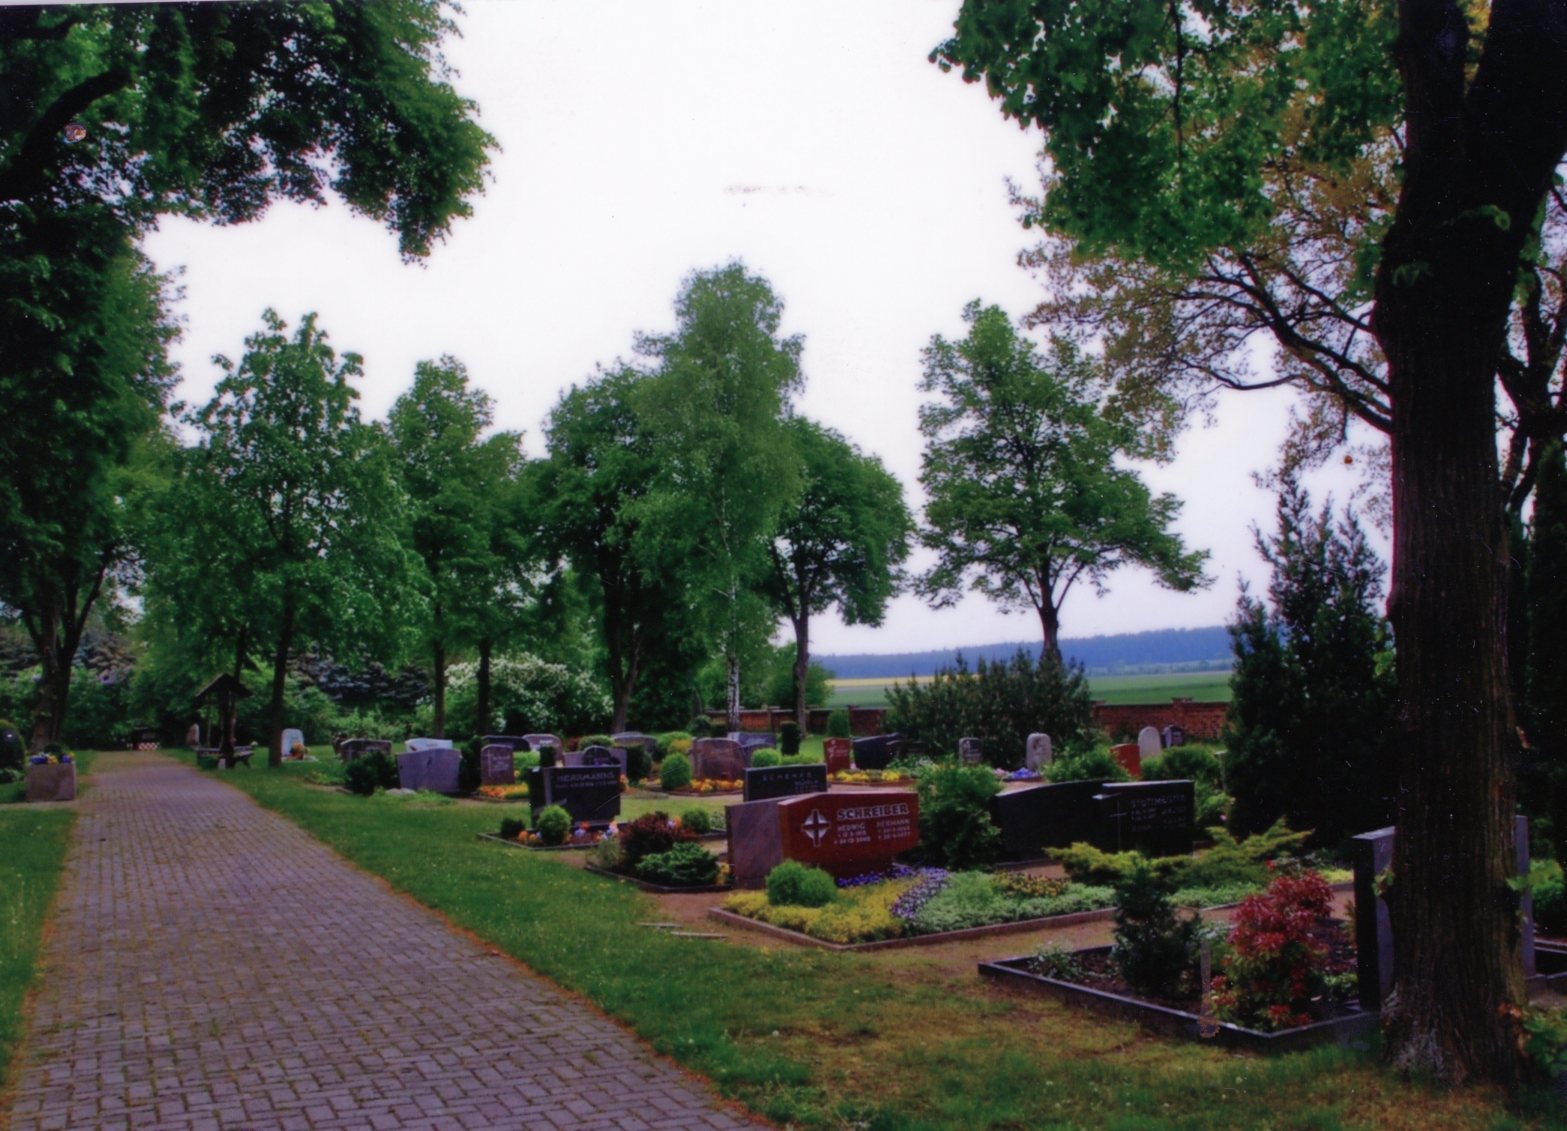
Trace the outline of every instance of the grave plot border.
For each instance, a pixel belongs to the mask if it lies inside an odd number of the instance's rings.
[[[1380,1013],[1362,1010],[1352,1003],[1344,1015],[1294,1028],[1275,1031],[1256,1030],[1170,1007],[1043,975],[1028,969],[1032,956],[1020,956],[978,963],[980,975],[1038,992],[1062,1002],[1143,1025],[1167,1035],[1212,1042],[1216,1047],[1260,1053],[1286,1053],[1330,1043],[1345,1045],[1369,1044],[1379,1028]],[[1110,946],[1078,949],[1071,954],[1108,954]]]
[[[735,926],[756,930],[782,940],[829,951],[852,952],[900,949],[935,945],[1000,935],[1021,933],[1113,919],[1116,909],[1111,907],[1093,910],[900,938],[846,944],[834,943],[720,908],[710,908],[707,916]]]
[[[601,868],[591,863],[586,863],[582,869],[586,872],[633,885],[645,892],[664,895],[729,893],[735,890],[731,885],[668,886],[644,880],[638,877]]]
[[[489,841],[516,849],[542,853],[579,852],[595,848],[597,843],[551,845],[531,845],[503,837],[495,833],[477,833],[477,839]]]

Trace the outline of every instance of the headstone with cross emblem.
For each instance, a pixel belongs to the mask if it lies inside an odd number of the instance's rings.
[[[807,794],[778,802],[782,856],[822,868],[836,876],[848,876],[889,868],[896,856],[917,846],[919,837],[918,796],[910,791],[875,790],[845,794]]]

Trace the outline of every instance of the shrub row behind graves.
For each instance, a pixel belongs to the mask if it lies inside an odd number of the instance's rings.
[[[782,756],[778,750],[770,748],[760,748],[753,751],[750,764],[752,768],[778,767],[782,762]]]
[[[1280,820],[1268,829],[1238,841],[1224,828],[1209,829],[1215,844],[1195,857],[1176,856],[1149,859],[1134,851],[1110,853],[1083,842],[1050,850],[1075,883],[1119,884],[1127,880],[1140,864],[1147,864],[1168,890],[1179,888],[1215,888],[1249,885],[1258,889],[1269,880],[1268,862],[1292,858],[1309,838],[1310,832],[1293,832]]]
[[[965,766],[949,763],[933,767],[919,776],[917,784],[920,809],[920,855],[926,862],[953,869],[980,867],[994,862],[1001,854],[1000,834],[989,814],[989,801],[1001,788],[990,769],[984,766]]]
[[[1130,780],[1130,774],[1103,748],[1096,748],[1056,758],[1046,769],[1045,776],[1050,783],[1099,780],[1125,782]]]
[[[687,731],[672,731],[657,735],[657,758],[661,761],[673,753],[687,754],[693,741],[693,735]]]

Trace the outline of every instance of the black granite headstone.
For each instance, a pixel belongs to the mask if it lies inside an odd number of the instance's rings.
[[[746,769],[744,778],[743,801],[748,802],[800,794],[824,792],[828,791],[827,768],[824,762],[800,765],[785,765]]]
[[[568,767],[554,766],[529,770],[529,795],[530,807],[534,815],[548,805],[559,805],[566,809],[574,825],[583,823],[597,827],[606,826],[620,815],[621,807],[620,774],[616,766],[596,766]]]
[[[515,752],[525,752],[530,750],[531,746],[527,739],[521,736],[505,735],[487,735],[482,737],[480,744],[481,748],[491,746],[507,746]]]
[[[1139,783],[1107,783],[1094,799],[1098,807],[1098,828],[1093,843],[1103,851],[1114,852],[1136,850],[1153,857],[1188,855],[1193,851],[1195,808],[1193,783],[1189,780]]]
[[[853,764],[860,770],[884,770],[893,757],[895,745],[900,741],[901,736],[896,734],[865,737],[853,740]]]
[[[26,746],[18,731],[10,727],[0,727],[0,769],[20,769],[25,764]]]
[[[990,799],[990,814],[1000,833],[1004,850],[1010,857],[1025,859],[1038,857],[1043,849],[1064,848],[1076,842],[1090,842],[1095,835],[1098,810],[1095,796],[1102,792],[1103,781],[1093,780],[1034,786],[1000,793]]]

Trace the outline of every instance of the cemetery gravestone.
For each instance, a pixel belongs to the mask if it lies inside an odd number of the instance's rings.
[[[821,763],[799,765],[747,768],[744,775],[743,797],[745,802],[812,793],[828,792],[827,767]]]
[[[1044,733],[1033,733],[1027,737],[1025,751],[1025,768],[1039,773],[1054,760],[1050,736]]]
[[[1098,806],[1099,827],[1093,843],[1104,852],[1120,852],[1134,849],[1150,856],[1190,855],[1193,850],[1195,809],[1193,783],[1188,780],[1141,783],[1107,783],[1093,799]]]
[[[737,742],[724,738],[703,738],[693,741],[690,752],[694,778],[730,781],[741,780],[750,760],[750,753]]]
[[[496,735],[486,735],[481,738],[481,747],[492,746],[506,746],[515,752],[520,751],[528,751],[532,748],[526,738],[522,736]]]
[[[585,767],[600,766],[611,766],[616,768],[619,774],[626,774],[626,751],[622,748],[612,748],[594,744],[580,751],[580,765]]]
[[[758,889],[764,886],[767,874],[784,859],[778,808],[781,799],[765,799],[730,805],[725,808],[728,842],[728,854],[733,886],[743,889]]]
[[[730,732],[728,736],[730,740],[738,743],[748,754],[762,748],[776,748],[778,744],[776,735],[770,732]]]
[[[885,770],[893,755],[893,744],[900,737],[896,735],[877,735],[853,740],[853,760],[855,767],[861,770]]]
[[[444,739],[421,737],[414,737],[406,740],[405,749],[410,752],[451,748],[449,740]]]
[[[1145,726],[1139,732],[1138,738],[1139,756],[1140,760],[1149,760],[1160,756],[1163,750],[1163,745],[1160,732],[1151,726]]]
[[[605,827],[620,815],[621,807],[620,774],[615,766],[595,766],[567,767],[556,766],[532,769],[529,773],[529,801],[535,820],[539,811],[549,805],[559,805],[566,809],[574,825],[585,824],[594,827]]]
[[[438,793],[453,794],[460,792],[459,781],[461,754],[452,747],[413,749],[397,757],[400,788],[412,790],[427,790]]]
[[[0,729],[0,768],[20,769],[24,765],[26,753],[26,746],[17,730],[8,726]]]
[[[982,745],[980,739],[973,737],[964,737],[959,739],[958,749],[960,761],[965,765],[974,766],[983,763]]]
[[[852,763],[852,744],[849,738],[825,738],[824,743],[824,756],[828,775],[848,772]]]
[[[303,734],[299,729],[293,728],[283,730],[280,742],[281,748],[281,756],[287,758],[293,756],[296,743],[301,749],[305,746]]]
[[[523,736],[524,741],[528,744],[528,748],[534,751],[542,751],[543,746],[547,745],[552,746],[557,756],[564,751],[565,745],[559,737],[552,734],[536,733]]]
[[[1166,725],[1162,732],[1163,747],[1170,748],[1184,746],[1187,740],[1184,728],[1176,724]]]
[[[392,753],[392,742],[388,740],[350,739],[343,742],[339,750],[339,755],[342,761],[349,762],[363,755],[376,752],[383,753],[388,755]]]
[[[999,831],[1004,852],[1013,859],[1030,859],[1040,856],[1043,849],[1063,848],[1077,842],[1092,842],[1097,830],[1097,804],[1094,798],[1103,791],[1103,781],[1078,781],[1028,787],[997,794],[990,799],[989,806],[992,819]]]
[[[25,794],[27,802],[62,802],[74,800],[76,795],[76,767],[73,761],[27,766],[25,774]]]
[[[516,774],[513,748],[506,744],[489,744],[482,747],[480,753],[480,783],[486,786],[516,784]]]
[[[1139,777],[1141,773],[1141,757],[1139,743],[1124,743],[1111,746],[1110,751],[1112,758],[1133,778]]]
[[[194,748],[201,745],[201,728],[199,723],[193,723],[187,730],[185,737],[185,744],[187,747]],[[3,754],[0,754],[0,765],[4,765],[5,763]]]
[[[888,868],[898,854],[914,849],[919,840],[918,795],[907,791],[879,790],[836,795],[829,793],[800,796],[777,802],[783,857],[821,868],[840,878]]]

